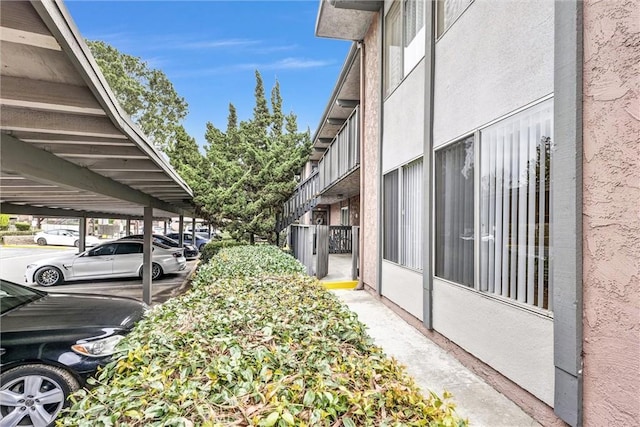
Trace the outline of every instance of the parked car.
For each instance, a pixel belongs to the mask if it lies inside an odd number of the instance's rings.
[[[210,240],[209,238],[203,237],[197,234],[197,232],[195,236],[196,240],[195,245],[192,241],[192,233],[183,233],[183,243],[191,244],[198,248],[201,253],[204,249],[204,247]],[[166,236],[177,241],[179,240],[180,233],[170,233],[165,235]]]
[[[153,242],[163,244],[167,246],[171,247],[180,248],[178,241],[166,236],[159,234],[152,234]],[[198,258],[199,252],[197,248],[191,244],[183,243],[185,258],[188,260]],[[143,240],[143,234],[136,234],[128,236],[118,239],[120,240],[128,239]]]
[[[68,281],[78,280],[141,276],[143,263],[143,242],[139,240],[120,240],[104,243],[79,254],[66,254],[59,256],[40,260],[27,266],[25,273],[25,282],[30,285],[52,286]],[[186,269],[186,262],[183,249],[170,247],[159,244],[153,244],[152,261],[152,279],[156,279],[165,274],[177,272]]]
[[[34,242],[41,246],[52,245],[73,246],[78,247],[79,243],[80,235],[78,231],[70,229],[53,229],[55,230],[41,231],[35,234],[34,238]],[[85,238],[85,246],[94,246],[100,243],[100,240],[94,236],[87,235]]]
[[[0,279],[0,337],[2,349],[0,359],[0,426],[51,426],[65,404],[69,395],[80,387],[87,386],[86,381],[97,369],[110,361],[115,346],[134,326],[148,308],[144,303],[129,298],[80,294],[47,293]]]

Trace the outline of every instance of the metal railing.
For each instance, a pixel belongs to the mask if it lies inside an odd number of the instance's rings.
[[[278,231],[281,231],[303,215],[313,209],[317,204],[317,196],[319,192],[319,172],[315,171],[295,188],[294,192],[284,205],[282,215],[278,217],[277,226]]]
[[[344,177],[358,166],[360,162],[359,136],[359,107],[356,107],[351,115],[347,120],[334,139],[318,164],[318,169],[320,177],[320,193]]]

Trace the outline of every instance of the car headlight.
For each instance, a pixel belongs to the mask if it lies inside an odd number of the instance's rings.
[[[113,354],[115,350],[115,347],[124,337],[120,335],[114,335],[109,337],[92,341],[76,344],[71,346],[72,350],[80,354],[91,357],[105,357]]]

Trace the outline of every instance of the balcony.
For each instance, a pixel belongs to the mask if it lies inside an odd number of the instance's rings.
[[[359,194],[360,137],[359,132],[359,110],[357,106],[342,126],[318,163],[318,170],[298,185],[289,199],[284,205],[282,216],[278,218],[277,229],[280,231],[290,225],[319,204],[330,204],[349,197]]]

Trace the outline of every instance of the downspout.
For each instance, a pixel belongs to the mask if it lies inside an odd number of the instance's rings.
[[[428,329],[433,329],[433,284],[432,227],[433,188],[432,181],[433,161],[432,157],[433,151],[434,90],[435,60],[435,2],[430,2],[431,7],[426,8],[425,27],[425,104],[423,162],[423,239],[422,247],[423,251],[423,325]]]
[[[383,228],[382,224],[383,196],[383,183],[382,170],[383,166],[382,151],[383,147],[384,97],[384,74],[384,59],[385,59],[383,42],[384,36],[384,8],[382,8],[379,17],[379,39],[380,53],[379,70],[380,92],[378,122],[379,132],[378,139],[379,143],[378,148],[378,184],[377,229],[378,233],[377,260],[377,290],[378,296],[382,296],[382,269],[383,247]]]
[[[358,244],[359,248],[358,253],[358,283],[356,289],[360,290],[364,289],[364,282],[361,274],[362,270],[361,266],[364,252],[364,240],[363,236],[364,226],[364,212],[366,212],[365,175],[365,128],[364,124],[365,118],[366,87],[365,74],[365,47],[364,40],[357,41],[360,52],[360,93],[359,130],[360,174],[360,200]]]

